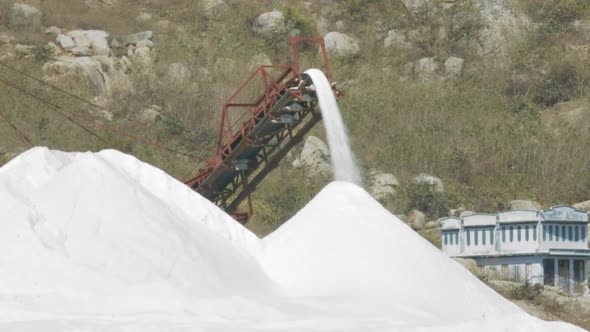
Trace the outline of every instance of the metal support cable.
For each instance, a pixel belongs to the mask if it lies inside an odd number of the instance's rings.
[[[147,145],[151,146],[174,153],[186,156],[191,158],[195,158],[195,156],[184,153],[152,141],[133,135],[124,132],[119,130],[115,127],[106,125],[106,124],[99,122],[92,118],[79,113],[75,113],[65,109],[60,106],[31,93],[22,87],[17,85],[4,77],[0,75],[0,82],[1,82],[34,99],[49,106],[81,128],[89,133],[107,143],[107,141],[89,129],[71,119],[71,117],[75,117],[83,121],[93,123],[118,134]],[[63,114],[65,113],[69,114],[70,116]]]
[[[85,127],[81,124],[72,119],[73,118],[64,113],[64,110],[59,106],[47,101],[43,100],[42,98],[38,97],[27,91],[23,88],[6,79],[6,78],[0,75],[0,82],[1,82],[24,94],[52,107],[56,112],[69,121],[83,130],[105,143],[109,142],[93,131]]]
[[[33,147],[34,146],[28,137],[17,128],[8,118],[4,113],[0,111],[0,118],[2,118],[13,130],[17,136],[23,143],[29,147]]]
[[[74,94],[63,89],[31,75],[23,71],[8,65],[0,61],[0,66],[4,67],[20,74],[41,84],[49,87],[64,94],[82,102],[102,110],[106,110],[105,108],[91,101]],[[194,146],[204,151],[209,151],[211,149],[195,143],[184,138],[178,135],[168,133],[163,130],[152,127],[137,121],[134,121],[130,119],[126,119],[126,120],[134,123],[138,126],[157,132],[158,134],[162,134],[170,138],[181,141],[192,146]]]

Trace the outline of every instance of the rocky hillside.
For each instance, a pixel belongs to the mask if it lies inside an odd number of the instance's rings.
[[[28,90],[29,96],[0,81],[0,109],[36,144],[64,150],[95,150],[111,147],[133,154],[183,179],[213,147],[222,103],[258,64],[289,62],[287,37],[323,35],[328,45],[334,76],[347,96],[340,102],[357,156],[365,175],[365,185],[383,204],[419,229],[437,229],[436,219],[449,214],[496,211],[514,206],[514,201],[529,200],[540,206],[572,204],[590,199],[590,131],[588,50],[590,46],[590,4],[583,0],[498,0],[488,1],[440,0],[330,0],[312,1],[162,0],[90,0],[26,1],[0,0],[0,64],[0,77]],[[260,235],[269,232],[299,209],[331,179],[323,130],[320,125],[263,184],[253,197],[256,214],[250,226]],[[26,148],[5,123],[0,123],[0,164]],[[309,66],[318,61],[316,48],[301,49],[303,62]],[[42,79],[93,104],[46,87],[22,74]],[[82,128],[81,121],[89,119],[96,124]]]

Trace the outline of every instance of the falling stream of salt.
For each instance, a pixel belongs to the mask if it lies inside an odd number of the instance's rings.
[[[362,181],[359,170],[355,162],[355,158],[350,146],[346,128],[343,121],[332,89],[330,83],[322,71],[317,69],[310,69],[304,72],[312,79],[317,94],[330,149],[332,167],[334,174],[335,180],[348,182],[362,185]]]

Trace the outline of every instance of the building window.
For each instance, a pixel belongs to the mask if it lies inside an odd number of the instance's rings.
[[[468,229],[466,234],[467,238],[467,245],[470,246],[471,244],[471,238],[470,233],[471,233]]]
[[[583,242],[585,242],[587,238],[587,226],[583,226],[582,229],[581,237]]]
[[[573,241],[573,230],[572,226],[568,226],[568,239],[570,242]]]
[[[490,244],[493,245],[494,243],[494,237],[495,229],[491,229],[493,230],[490,230]]]
[[[580,227],[576,226],[575,229],[575,240],[577,243],[580,239],[579,232]]]
[[[562,241],[566,241],[566,226],[561,226],[562,234]]]
[[[501,228],[502,237],[501,235],[502,239],[502,242],[506,242],[506,228],[507,227],[503,226]]]
[[[517,241],[520,242],[521,240],[521,226],[517,226]]]
[[[544,285],[554,286],[555,280],[555,268],[554,259],[550,258],[552,259],[544,259],[543,262]]]
[[[448,243],[447,244],[448,234],[444,234],[443,237],[444,245],[446,246]]]
[[[548,229],[547,225],[542,225],[543,229],[543,241],[546,241],[547,239],[547,235]]]
[[[453,238],[454,236],[454,242],[456,246],[458,243],[458,233],[454,233]]]
[[[549,225],[551,226],[548,226],[549,232],[549,241],[553,241],[553,226]]]
[[[513,242],[514,241],[513,226],[510,226],[509,229],[509,234],[510,242]]]
[[[482,231],[482,245],[486,245],[486,233],[487,233],[485,229],[483,230]]]
[[[537,241],[537,225],[533,225],[535,226],[531,226],[531,231],[533,235],[533,241]]]
[[[477,246],[478,244],[478,238],[479,232],[478,230],[474,230],[474,245]]]
[[[528,243],[529,239],[529,226],[527,225],[525,225],[525,241],[527,241]]]
[[[521,275],[520,266],[518,265],[513,265],[512,268],[512,279],[518,281],[522,280],[521,279]]]

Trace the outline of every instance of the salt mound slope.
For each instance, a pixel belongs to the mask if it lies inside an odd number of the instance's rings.
[[[355,304],[339,304],[339,308],[347,307],[346,311],[382,312],[392,319],[408,320],[427,325],[441,326],[463,322],[480,322],[493,330],[503,325],[514,330],[528,330],[542,327],[540,322],[534,319],[517,327],[509,322],[516,316],[525,316],[524,312],[482,283],[465,269],[433,246],[384,208],[359,186],[343,182],[333,182],[326,187],[294,217],[263,240],[265,250],[261,260],[269,276],[280,285],[286,294],[298,296],[354,298]],[[494,323],[486,318],[494,317],[499,320]]]
[[[524,331],[547,332],[581,330],[563,323],[546,323],[530,317],[492,291],[390,214],[359,187],[345,183],[331,183],[299,213],[273,234],[261,241],[211,203],[165,173],[134,158],[112,150],[95,153],[64,153],[35,147],[0,169],[0,330],[20,332],[107,331],[325,331]]]
[[[145,288],[168,294],[207,296],[260,292],[268,288],[268,280],[253,256],[257,252],[258,239],[211,203],[163,172],[132,157],[113,150],[108,150],[97,153],[63,153],[42,148],[33,148],[0,169],[0,201],[7,202],[0,211],[2,230],[0,234],[0,269],[11,273],[0,273],[0,292],[7,294],[98,294],[145,293]],[[248,278],[235,278],[245,274]]]

